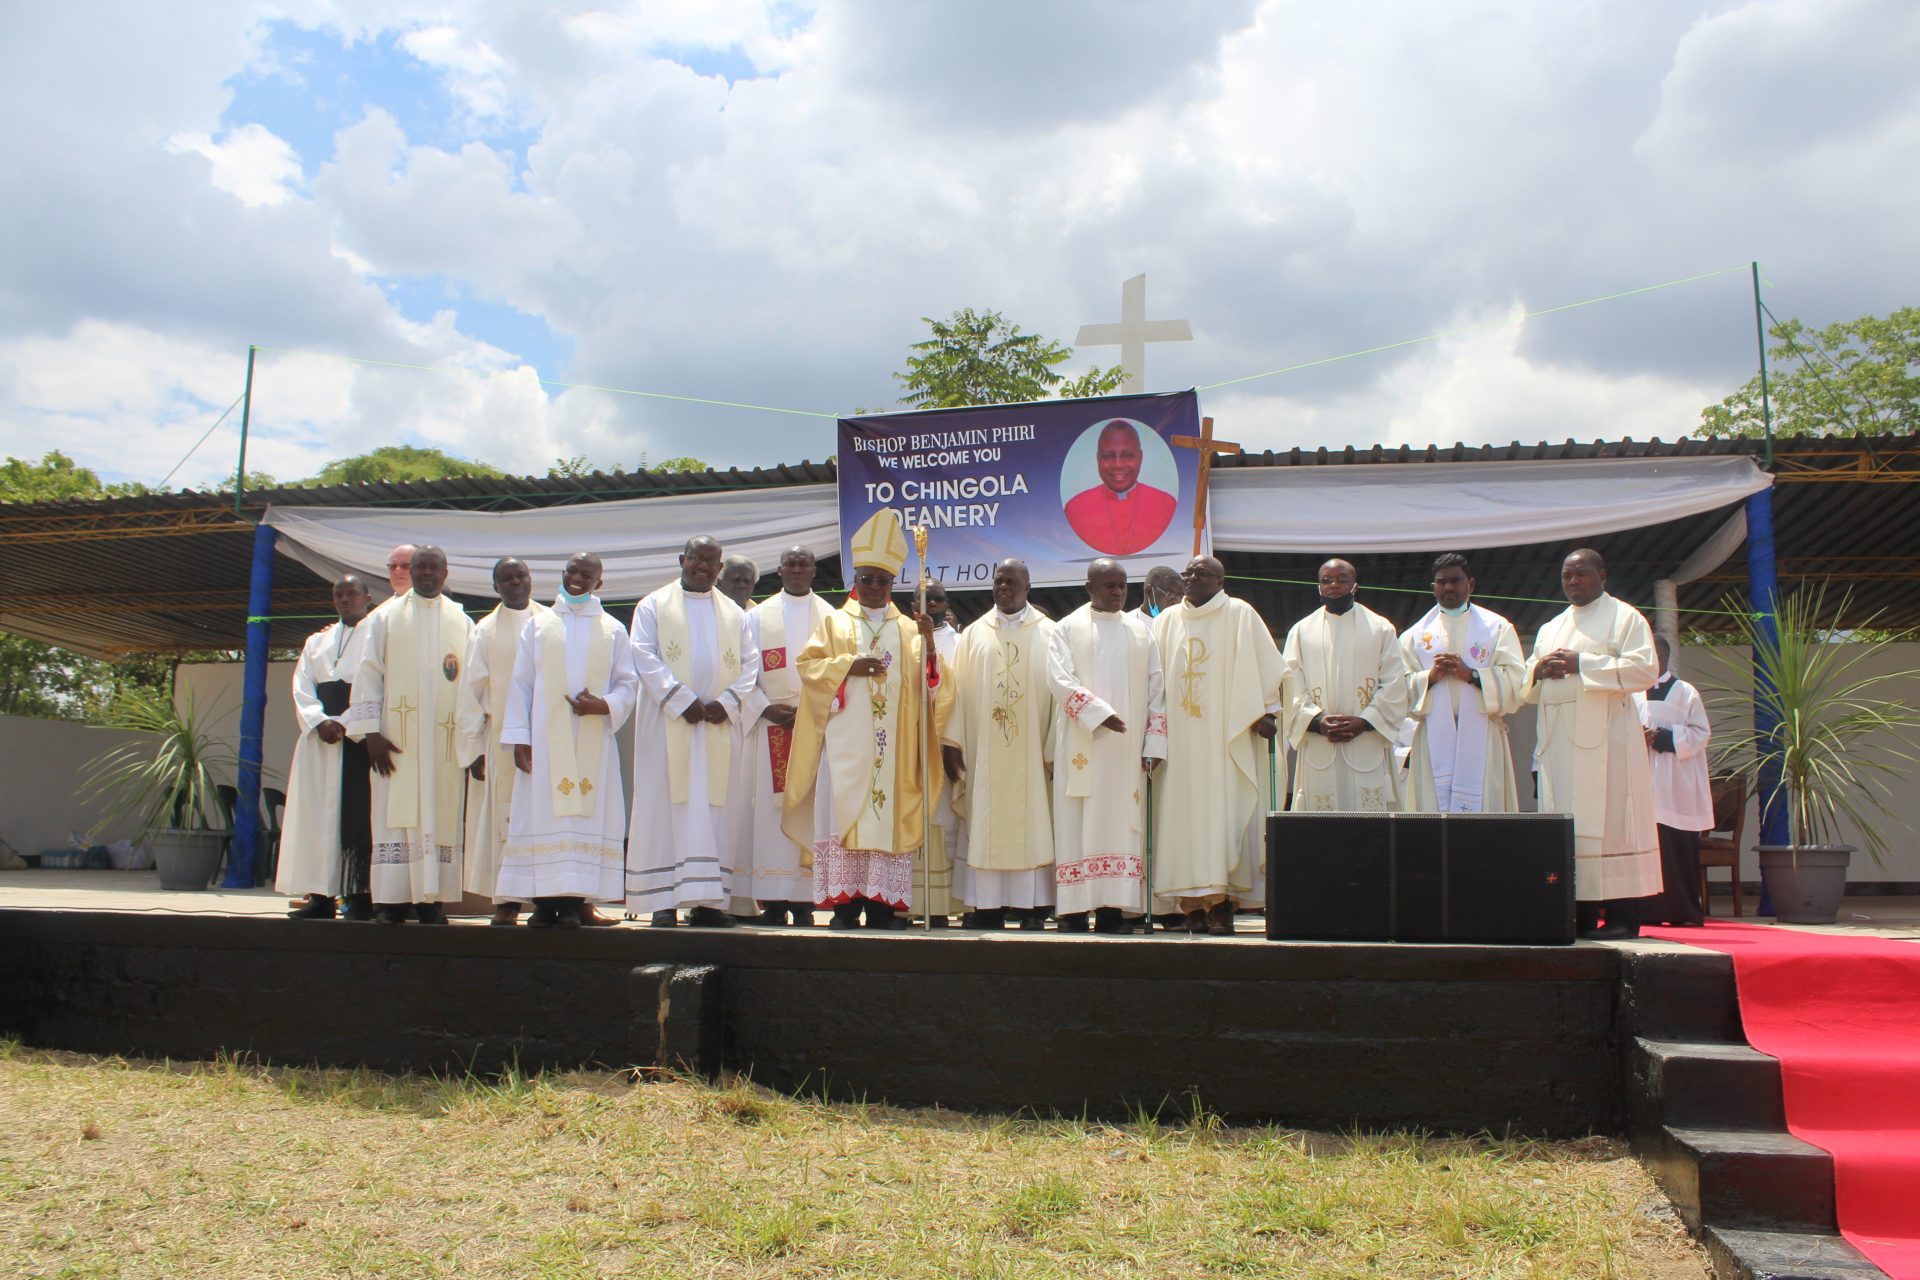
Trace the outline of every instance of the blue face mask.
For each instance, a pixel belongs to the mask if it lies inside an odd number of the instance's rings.
[[[1470,607],[1470,602],[1464,602],[1456,608],[1450,608],[1444,605],[1438,606],[1441,612],[1445,615],[1451,617],[1458,617],[1466,613]]]
[[[572,606],[582,606],[592,598],[591,591],[575,595],[567,591],[564,585],[561,586],[560,595],[563,601]]]
[[[1161,611],[1160,607],[1157,603],[1149,601],[1147,604],[1147,610],[1150,617],[1157,617]]]

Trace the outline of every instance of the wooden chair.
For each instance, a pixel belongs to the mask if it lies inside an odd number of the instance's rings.
[[[1743,775],[1712,779],[1711,788],[1715,829],[1699,838],[1699,857],[1702,907],[1706,914],[1711,915],[1707,872],[1710,867],[1725,867],[1730,871],[1733,914],[1736,918],[1743,914],[1739,859],[1744,830],[1747,793],[1746,779]]]

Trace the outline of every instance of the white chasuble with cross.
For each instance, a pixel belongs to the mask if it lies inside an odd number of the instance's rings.
[[[1054,851],[1047,765],[1055,704],[1046,680],[1046,662],[1053,624],[1030,604],[1014,615],[992,609],[963,630],[954,658],[955,711],[942,743],[960,748],[965,764],[965,786],[956,795],[955,808],[966,824],[965,869],[957,878],[956,892],[975,909],[1028,908],[1052,904]]]
[[[1146,776],[1141,761],[1166,758],[1167,723],[1160,659],[1147,626],[1131,613],[1095,611],[1089,603],[1056,624],[1049,648],[1047,678],[1057,705],[1053,761],[1057,912],[1068,913],[1111,907],[1139,913],[1146,910],[1143,874]],[[1112,716],[1124,722],[1124,732],[1105,726]]]
[[[1409,812],[1497,813],[1518,811],[1506,717],[1518,708],[1526,667],[1514,628],[1507,619],[1470,603],[1460,615],[1448,615],[1437,606],[1400,636],[1402,650],[1409,663],[1410,715],[1414,722],[1403,806]],[[1455,654],[1473,675],[1473,680],[1432,676],[1434,661],[1440,654]]]
[[[384,778],[376,770],[371,778],[372,823],[371,891],[375,903],[392,904],[459,901],[462,895],[463,794],[466,762],[458,758],[457,684],[473,626],[458,605],[445,595],[425,599],[410,592],[370,614],[362,660],[353,682],[346,730],[357,739],[378,731],[398,748],[392,773]]]
[[[624,896],[624,841],[627,817],[615,735],[633,710],[638,687],[627,630],[605,613],[598,599],[591,597],[579,606],[559,599],[522,631],[513,665],[501,736],[509,754],[516,745],[531,747],[533,771],[520,777],[513,804],[507,845],[494,891],[498,898],[523,902],[542,897],[578,897],[619,902]],[[607,716],[577,716],[567,698],[584,691],[597,695],[609,705]]]
[[[1596,901],[1651,896],[1662,887],[1649,755],[1632,695],[1653,686],[1659,672],[1651,628],[1638,611],[1605,593],[1589,605],[1567,608],[1538,631],[1521,698],[1538,704],[1539,812],[1571,813],[1574,820],[1577,900]],[[1563,648],[1580,653],[1578,673],[1563,678],[1534,681],[1533,669],[1545,655]]]
[[[1278,647],[1252,607],[1221,592],[1200,606],[1184,603],[1161,612],[1152,629],[1164,675],[1167,707],[1167,762],[1154,784],[1155,820],[1152,890],[1158,911],[1180,898],[1238,897],[1252,892],[1263,876],[1260,816],[1266,811],[1268,744],[1252,730],[1262,716],[1282,710],[1283,661]]]
[[[508,833],[509,819],[517,778],[510,747],[503,747],[500,739],[521,632],[531,619],[547,611],[546,605],[531,601],[526,609],[514,611],[501,604],[474,625],[460,682],[458,714],[458,757],[469,765],[476,759],[485,758],[485,779],[468,779],[464,883],[465,891],[492,898]]]
[[[1356,602],[1343,616],[1320,608],[1290,629],[1284,648],[1290,744],[1297,754],[1292,809],[1307,812],[1391,812],[1400,808],[1394,741],[1408,712],[1408,668],[1397,634],[1389,621]],[[1373,727],[1348,742],[1335,743],[1308,727],[1322,713],[1361,717]]]
[[[734,730],[760,673],[760,658],[747,633],[744,612],[719,592],[687,593],[677,581],[650,594],[634,610],[631,649],[641,688],[635,710],[634,787],[627,862],[627,906],[636,913],[697,906],[725,909],[733,894],[733,845],[727,803]],[[720,724],[688,723],[682,713],[696,701],[720,703],[728,719]]]

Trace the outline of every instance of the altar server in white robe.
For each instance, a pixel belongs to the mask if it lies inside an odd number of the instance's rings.
[[[626,629],[606,613],[597,595],[603,572],[599,556],[582,552],[569,557],[553,607],[541,611],[520,631],[500,736],[508,749],[517,783],[498,881],[500,896],[535,903],[529,926],[581,927],[589,901],[618,902],[624,898],[627,817],[615,735],[633,711],[639,683]]]
[[[1089,565],[1086,587],[1090,601],[1054,625],[1048,653],[1047,680],[1058,706],[1055,718],[1053,796],[1057,928],[1064,933],[1089,931],[1104,933],[1131,933],[1126,917],[1147,911],[1144,876],[1145,798],[1149,775],[1166,756],[1167,719],[1159,655],[1147,625],[1124,609],[1129,584],[1124,566],[1112,559],[1097,559]]]
[[[1547,622],[1536,635],[1522,700],[1538,703],[1539,811],[1573,816],[1579,925],[1587,937],[1622,938],[1638,935],[1637,900],[1659,893],[1662,883],[1648,750],[1633,695],[1650,687],[1659,675],[1652,630],[1640,612],[1606,593],[1607,567],[1597,551],[1582,548],[1564,559],[1560,584],[1571,607]]]
[[[913,895],[914,857],[925,841],[925,817],[941,786],[941,773],[929,767],[951,708],[953,680],[930,647],[933,619],[921,613],[909,619],[891,601],[891,591],[908,552],[897,512],[883,507],[855,532],[848,545],[853,574],[849,601],[822,623],[796,661],[803,688],[789,769],[783,828],[796,841],[809,839],[815,901],[832,909],[831,927],[882,929],[901,927]]]
[[[1699,856],[1700,834],[1714,829],[1715,819],[1707,750],[1712,732],[1704,700],[1692,685],[1673,674],[1671,646],[1667,638],[1656,634],[1654,642],[1661,674],[1650,690],[1634,696],[1649,751],[1657,834],[1660,843],[1662,892],[1638,906],[1640,922],[1692,927],[1704,922]]]
[[[1235,905],[1263,884],[1264,817],[1269,801],[1268,759],[1283,707],[1284,662],[1271,634],[1251,606],[1224,593],[1224,566],[1213,556],[1194,557],[1181,576],[1187,588],[1183,603],[1161,612],[1152,631],[1162,664],[1167,695],[1167,764],[1154,782],[1155,822],[1152,888],[1158,912],[1167,899],[1183,913],[1188,932],[1231,935]]]
[[[347,896],[349,916],[364,919],[370,915],[365,863],[370,850],[368,765],[364,745],[345,738],[344,718],[350,699],[351,678],[359,662],[365,635],[361,625],[371,605],[368,590],[360,578],[348,574],[334,584],[332,594],[339,619],[308,638],[293,672],[292,699],[299,732],[288,776],[287,798],[275,882],[276,892],[305,896],[303,905],[289,913],[299,919],[335,919],[341,897]]]
[[[1399,637],[1409,668],[1411,738],[1403,803],[1407,812],[1498,813],[1517,812],[1518,804],[1506,717],[1518,710],[1527,667],[1514,627],[1507,619],[1470,601],[1475,584],[1466,556],[1448,552],[1435,559],[1433,573],[1434,608]]]
[[[747,635],[761,657],[759,678],[743,709],[742,719],[750,725],[743,756],[745,777],[737,782],[744,810],[737,825],[741,837],[736,863],[745,882],[736,891],[761,903],[761,924],[808,926],[813,925],[813,874],[804,859],[804,847],[786,836],[781,827],[794,721],[800,698],[800,683],[794,661],[833,607],[813,590],[817,564],[812,550],[796,545],[783,552],[777,567],[783,590],[747,611]]]
[[[1030,573],[1023,561],[1008,558],[995,566],[992,582],[994,608],[964,628],[954,661],[955,709],[941,742],[948,779],[965,778],[966,789],[957,803],[967,822],[963,895],[973,910],[968,925],[992,930],[1005,927],[1008,910],[1016,911],[1022,929],[1041,930],[1054,901],[1054,853],[1048,761],[1055,705],[1047,683],[1046,664],[1053,623],[1029,603]]]
[[[457,685],[473,625],[458,604],[443,594],[448,562],[441,548],[423,544],[411,556],[410,590],[370,614],[362,661],[356,672],[347,720],[348,734],[365,740],[371,765],[372,893],[379,921],[405,922],[410,903],[422,924],[446,924],[442,904],[462,899],[465,762],[458,758]]]
[[[681,577],[644,598],[633,613],[632,652],[641,688],[635,715],[634,792],[626,874],[627,910],[649,913],[654,926],[674,926],[678,909],[686,907],[689,926],[731,927],[727,908],[735,891],[733,820],[728,808],[734,756],[734,729],[760,675],[760,658],[747,632],[745,615],[732,600],[714,589],[725,559],[718,541],[701,535],[688,541],[680,557]]]
[[[492,925],[515,925],[523,903],[498,894],[497,879],[506,841],[516,780],[512,748],[500,741],[522,629],[547,606],[532,600],[533,576],[525,561],[510,557],[499,560],[493,568],[492,583],[501,603],[473,626],[460,683],[459,700],[459,757],[468,762],[464,891],[494,900]]]
[[[1292,810],[1306,812],[1392,812],[1399,808],[1398,770],[1392,748],[1409,708],[1407,662],[1392,624],[1356,601],[1357,572],[1348,561],[1333,558],[1322,565],[1317,576],[1321,607],[1291,627],[1284,646],[1289,742],[1296,754]]]

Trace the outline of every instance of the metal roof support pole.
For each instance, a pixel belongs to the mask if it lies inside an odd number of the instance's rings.
[[[256,525],[251,570],[236,787],[238,792],[233,843],[228,872],[222,888],[251,888],[265,870],[261,858],[261,790],[273,573],[273,560],[277,531],[266,524]]]
[[[236,516],[241,515],[245,488],[245,474],[254,370],[257,348],[250,344],[248,350],[246,377],[243,396],[239,451],[235,480],[234,501],[234,512]]]
[[[1773,526],[1772,487],[1750,494],[1747,501],[1749,595],[1753,606],[1760,614],[1760,629],[1770,643],[1777,645],[1777,572]],[[1780,793],[1781,776],[1778,767],[1763,768],[1759,776],[1759,844],[1781,846],[1791,843],[1787,807]],[[1766,363],[1765,332],[1757,261],[1750,263],[1759,354],[1765,454],[1764,466],[1771,471],[1773,437]],[[1762,700],[1761,693],[1770,691],[1765,673],[1756,664],[1754,672],[1755,692],[1754,716],[1756,733],[1765,736],[1778,729],[1778,721]],[[1757,911],[1763,915],[1772,915],[1770,896],[1763,876],[1761,898]]]

